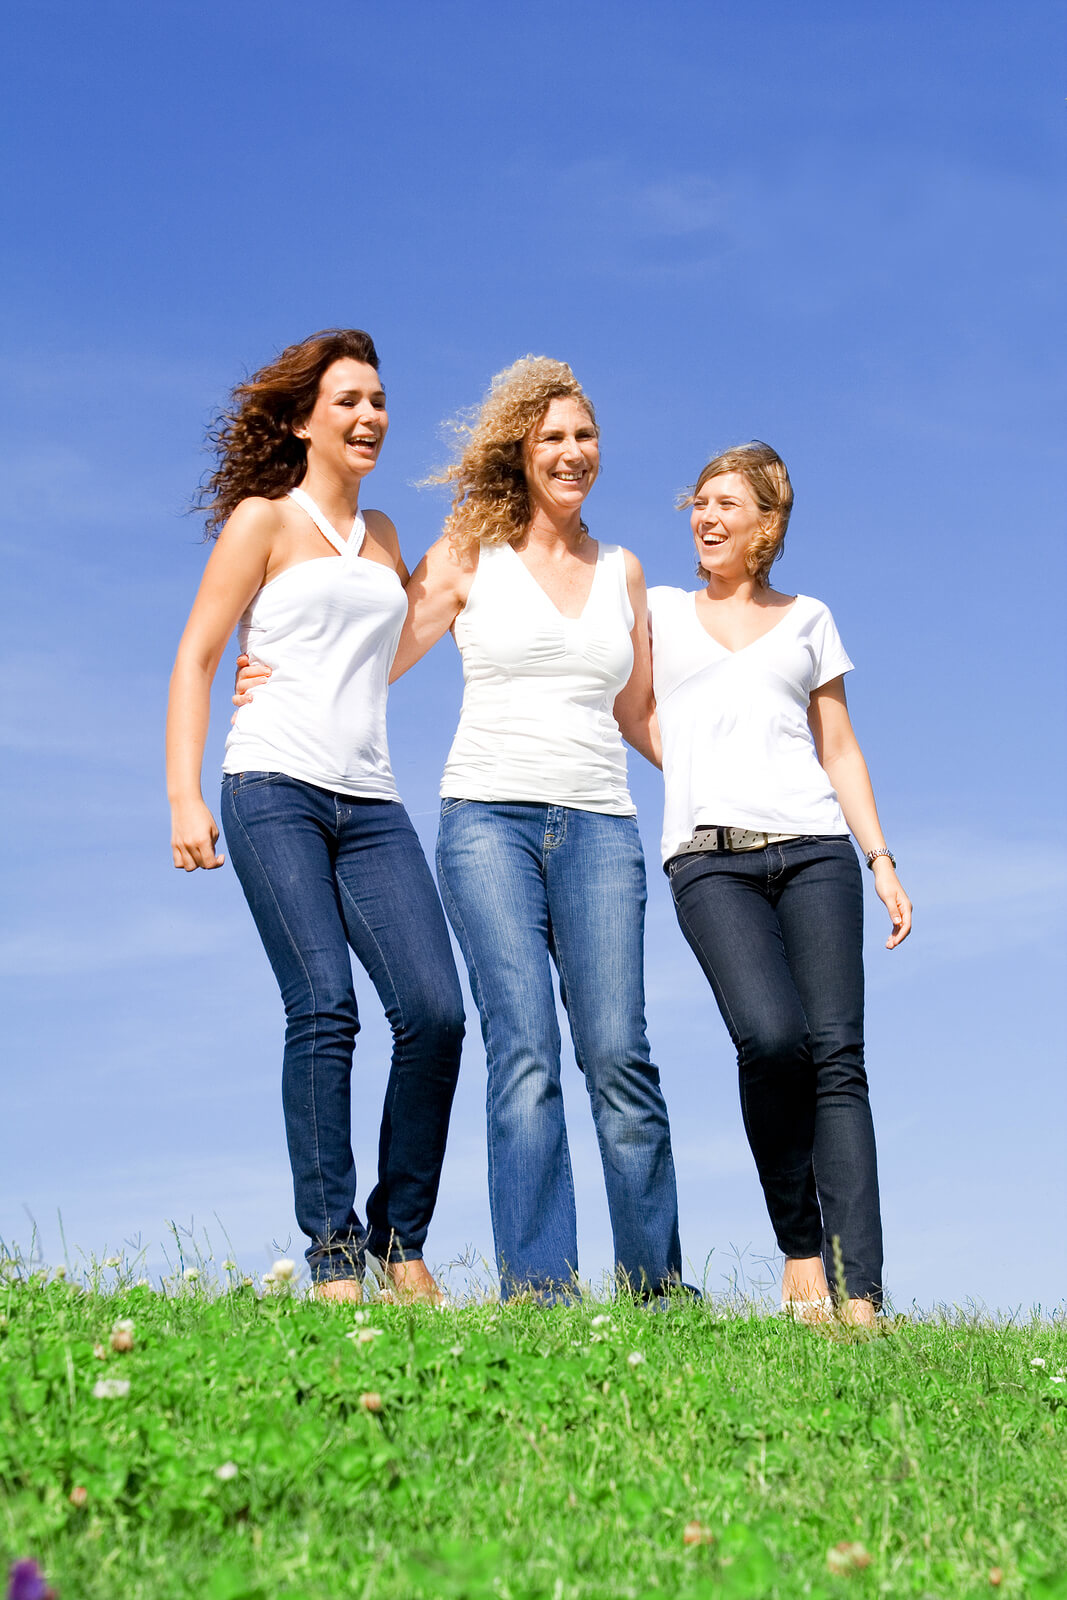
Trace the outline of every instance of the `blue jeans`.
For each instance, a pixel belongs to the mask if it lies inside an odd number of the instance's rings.
[[[573,1293],[578,1265],[575,1206],[561,1085],[560,1038],[549,964],[555,962],[577,1059],[588,1089],[603,1167],[620,1281],[639,1294],[659,1293],[681,1279],[676,1187],[666,1108],[646,1038],[643,984],[644,863],[635,819],[547,805],[444,800],[436,861],[442,899],[467,963],[485,1042],[488,1071],[487,1107],[490,1203],[502,1295],[531,1290],[547,1300]]]
[[[830,1282],[850,1296],[881,1302],[882,1241],[875,1145],[863,1049],[862,892],[859,862],[849,838],[804,837],[754,851],[678,855],[666,864],[679,923],[709,981],[737,1051],[742,1115],[780,1250],[789,1258],[823,1255]],[[834,1236],[840,1240],[846,1283],[836,1285],[833,1258]]]
[[[437,1194],[463,1033],[462,998],[441,906],[415,831],[400,803],[345,797],[277,773],[248,772],[223,779],[222,818],[228,849],[282,993],[287,1018],[282,1079],[283,1104],[298,1224],[312,1242],[306,1253],[315,1281],[361,1276],[365,1247],[384,1259],[420,1259]],[[393,1031],[393,1055],[380,1128],[378,1182],[367,1200],[367,1231],[354,1211],[356,1176],[351,1140],[351,1072],[358,1021],[349,945],[375,985]]]

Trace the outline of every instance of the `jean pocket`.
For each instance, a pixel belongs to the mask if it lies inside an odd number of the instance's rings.
[[[454,811],[462,807],[471,803],[467,798],[446,798],[442,800],[440,814],[443,817],[449,815]]]
[[[267,771],[245,771],[233,775],[233,786],[235,790],[244,790],[265,784],[287,781],[287,775],[279,772]]]

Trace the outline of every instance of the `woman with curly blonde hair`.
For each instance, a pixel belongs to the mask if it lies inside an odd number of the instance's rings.
[[[450,628],[463,658],[465,689],[460,722],[444,772],[437,863],[442,899],[467,963],[486,1048],[490,1204],[502,1294],[527,1292],[547,1301],[573,1293],[578,1266],[575,1207],[561,1084],[560,1039],[551,974],[554,962],[577,1058],[589,1095],[603,1164],[620,1285],[643,1297],[659,1296],[681,1281],[676,1188],[666,1108],[646,1038],[643,991],[644,863],[627,778],[622,736],[651,757],[648,729],[651,684],[643,572],[632,553],[591,538],[582,511],[599,472],[599,436],[593,408],[567,364],[528,356],[496,377],[475,420],[463,429],[459,456],[442,476],[454,490],[444,535],[414,572],[408,588],[409,616],[393,671],[403,671]]]
[[[298,1222],[311,1241],[307,1255],[317,1293],[329,1299],[359,1299],[365,1258],[378,1257],[386,1280],[405,1298],[440,1298],[421,1256],[437,1193],[463,1029],[462,1000],[443,915],[426,862],[393,780],[384,726],[388,676],[406,614],[404,567],[394,526],[381,511],[359,509],[361,486],[377,462],[389,423],[374,344],[361,330],[330,330],[295,344],[234,391],[232,408],[212,435],[220,463],[207,488],[208,528],[218,535],[176,657],[166,737],[174,866],[188,871],[219,868],[218,829],[200,791],[213,677],[227,640],[238,622],[241,648],[275,669],[252,703],[240,706],[227,743],[221,808],[229,852],[282,992],[286,1014],[282,1092]],[[366,1230],[354,1210],[356,1177],[351,1142],[351,1072],[358,1017],[348,948],[353,949],[375,985],[393,1029],[393,1057],[381,1123],[377,1185],[368,1197]]]
[[[853,832],[892,920],[888,948],[896,948],[910,932],[912,911],[881,829],[869,776],[850,721],[842,679],[852,667],[828,608],[816,599],[779,593],[768,583],[772,563],[780,555],[794,497],[785,463],[770,446],[756,440],[709,460],[683,503],[689,508],[701,589],[654,588],[650,593],[655,689],[665,783],[663,854],[680,925],[708,979],[736,1048],[744,1123],[784,1263],[782,1308],[815,1321],[830,1312],[829,1283],[847,1321],[870,1325],[881,1302],[882,1241],[875,1146],[863,1049],[862,890]]]

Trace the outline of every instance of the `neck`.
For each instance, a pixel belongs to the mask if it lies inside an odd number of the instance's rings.
[[[298,486],[311,497],[330,521],[336,524],[344,522],[346,516],[352,521],[359,508],[359,496],[362,479],[348,474],[342,476],[329,472],[309,461],[306,473]]]
[[[727,601],[739,604],[761,604],[768,590],[746,572],[743,576],[737,576],[718,574],[706,574],[706,593],[709,600],[716,601]]]
[[[526,530],[527,541],[544,546],[560,545],[573,552],[584,542],[586,535],[583,529],[580,508],[562,513],[536,505]]]

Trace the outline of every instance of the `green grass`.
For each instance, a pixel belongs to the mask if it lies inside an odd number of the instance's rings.
[[[949,1320],[901,1322],[873,1336],[820,1331],[687,1303],[660,1315],[602,1302],[575,1308],[473,1306],[439,1312],[392,1307],[329,1307],[291,1295],[120,1286],[112,1294],[23,1275],[0,1289],[0,1555],[35,1558],[64,1600],[207,1599],[373,1600],[699,1596],[1067,1596],[1067,1382],[1067,1327],[1047,1321],[1021,1327]],[[836,1576],[827,1553],[841,1541],[862,1543],[870,1564]],[[111,1329],[132,1318],[134,1349],[111,1351]],[[129,1382],[127,1395],[98,1398],[93,1389],[107,1378]],[[684,1540],[691,1522],[704,1529],[697,1543]]]

